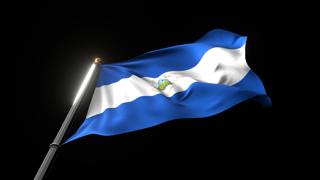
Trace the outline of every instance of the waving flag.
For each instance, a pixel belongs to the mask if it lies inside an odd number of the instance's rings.
[[[67,140],[66,142],[88,135],[93,134],[108,136],[134,131],[154,126],[174,119],[191,118],[198,118],[211,116],[221,112],[239,103],[248,99],[253,98],[264,105],[271,105],[271,101],[266,94],[265,90],[261,81],[257,75],[250,69],[245,60],[245,46],[247,38],[221,29],[217,29],[208,33],[194,43],[175,46],[149,52],[130,60],[118,63],[101,65],[99,74],[96,86],[87,115],[86,119],[76,133]]]

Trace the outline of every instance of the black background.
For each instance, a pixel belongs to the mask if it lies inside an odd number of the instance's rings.
[[[28,148],[24,151],[21,175],[25,180],[33,178],[48,150],[48,145],[52,142],[70,107],[78,88],[94,57],[100,56],[105,63],[123,61],[148,51],[179,44],[193,42],[212,29],[221,28],[248,36],[246,55],[248,64],[261,78],[269,95],[275,104],[268,108],[263,107],[253,100],[249,100],[213,117],[198,119],[175,120],[155,127],[112,137],[88,136],[62,146],[47,174],[46,179],[117,179],[126,177],[135,178],[151,178],[157,177],[170,178],[173,174],[182,177],[196,176],[192,179],[199,179],[203,176],[215,177],[219,173],[252,175],[256,173],[265,176],[270,176],[280,171],[282,162],[281,139],[279,135],[279,120],[274,117],[277,99],[275,77],[281,54],[277,54],[274,42],[281,45],[281,41],[277,38],[282,31],[274,28],[280,23],[287,24],[286,18],[278,15],[282,13],[276,6],[265,4],[258,4],[253,7],[241,4],[228,5],[212,2],[208,4],[182,6],[181,4],[159,4],[112,5],[108,3],[100,4],[47,4],[40,7],[31,5],[21,10],[15,25],[17,27],[15,32],[20,42],[16,47],[19,51],[16,72],[16,89],[24,89],[16,92],[16,100],[21,108],[16,113],[16,118],[23,128],[23,136],[19,136]],[[93,88],[91,88],[76,115],[67,137],[76,131],[85,118]]]

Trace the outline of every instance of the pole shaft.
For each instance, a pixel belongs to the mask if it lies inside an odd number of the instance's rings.
[[[57,148],[52,148],[50,147],[48,152],[47,152],[46,156],[41,165],[34,179],[35,180],[42,180],[50,164],[50,163],[52,160],[54,156],[56,151],[57,151]]]
[[[79,102],[81,101],[79,101],[71,107],[64,121],[51,146],[49,146],[49,149],[46,156],[41,165],[34,179],[35,180],[42,180],[58,148],[67,129],[70,123],[75,112],[79,105]]]
[[[61,127],[54,140],[52,144],[50,144],[49,149],[40,167],[37,172],[36,176],[35,176],[34,180],[42,180],[53,158],[56,152],[59,147],[64,136],[71,122],[74,115],[74,114],[79,106],[81,100],[85,93],[82,93],[79,98],[79,100],[74,103],[70,109]],[[100,64],[94,64],[96,65],[95,68],[96,70],[96,66]],[[88,88],[86,86],[84,91]]]

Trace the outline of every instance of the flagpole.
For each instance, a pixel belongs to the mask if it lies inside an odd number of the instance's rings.
[[[98,58],[97,57],[94,61],[82,83],[78,91],[72,106],[69,111],[63,123],[54,140],[49,146],[49,149],[39,169],[38,170],[34,180],[42,180],[54,156],[56,152],[60,146],[63,138],[69,126],[76,111],[87,88],[87,86],[91,80],[95,70],[100,64],[102,59]]]

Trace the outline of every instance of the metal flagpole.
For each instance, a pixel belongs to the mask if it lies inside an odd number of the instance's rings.
[[[100,65],[101,61],[101,59],[100,58],[96,58],[93,63],[89,70],[78,91],[72,106],[69,111],[62,125],[53,142],[49,145],[49,149],[46,156],[43,161],[34,179],[35,180],[42,180],[54,156],[57,150],[60,146],[62,140],[66,132],[77,109],[78,108],[85,91],[86,91],[88,83],[89,83],[96,68]]]

